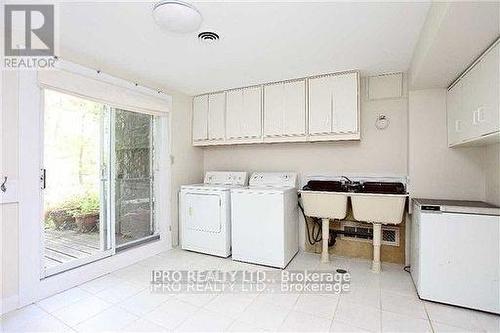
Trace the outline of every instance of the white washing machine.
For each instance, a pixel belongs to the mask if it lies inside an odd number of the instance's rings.
[[[181,245],[182,249],[194,251],[223,257],[227,257],[231,255],[231,221],[230,190],[246,186],[247,182],[247,172],[206,172],[203,184],[186,185],[181,187],[179,198],[179,212],[181,228]]]
[[[298,251],[298,210],[297,185],[297,174],[288,172],[278,173],[257,173],[251,175],[248,188],[236,188],[231,190],[232,242],[232,259],[240,261],[281,268],[285,268]]]

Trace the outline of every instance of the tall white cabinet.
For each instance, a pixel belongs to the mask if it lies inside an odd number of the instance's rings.
[[[351,73],[328,75],[309,79],[309,136],[315,140],[349,139],[359,139],[359,92],[358,94],[359,79],[357,71]]]
[[[477,145],[498,142],[500,137],[500,45],[498,42],[494,46],[489,49],[471,68],[450,87],[447,93],[447,112],[448,134],[448,144],[450,147],[466,145]]]

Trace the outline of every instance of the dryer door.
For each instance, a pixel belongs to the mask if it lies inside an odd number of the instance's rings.
[[[186,226],[188,229],[206,232],[220,233],[221,229],[221,196],[216,194],[192,193],[187,193],[185,198],[186,200],[185,211],[186,217]]]

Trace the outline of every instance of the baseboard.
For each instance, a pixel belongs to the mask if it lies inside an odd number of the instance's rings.
[[[14,295],[6,298],[2,298],[0,308],[0,315],[2,315],[18,308],[19,300],[19,299],[18,295]]]

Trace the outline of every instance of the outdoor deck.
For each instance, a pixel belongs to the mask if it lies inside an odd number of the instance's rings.
[[[71,230],[61,231],[59,230],[45,229],[45,267],[50,268],[66,262],[90,256],[100,251],[100,247],[99,232],[82,233]]]

